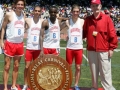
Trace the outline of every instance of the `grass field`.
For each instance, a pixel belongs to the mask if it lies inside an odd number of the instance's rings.
[[[120,90],[120,52],[114,52],[114,54],[112,58],[112,72],[113,84],[116,89],[116,90]],[[81,77],[79,82],[79,86],[84,87],[91,87],[91,76],[88,62],[83,58],[82,69],[81,73],[82,71]],[[17,82],[19,84],[24,84],[23,79],[24,81],[23,77],[24,69],[25,64],[24,66],[24,57],[22,57],[22,58],[19,69],[19,74]],[[0,84],[4,83],[3,82],[3,76],[2,78],[4,63],[4,55],[2,55],[4,54],[0,55]],[[8,83],[11,84],[12,80],[11,76],[12,74],[12,67],[13,65],[11,61],[11,68],[9,74],[10,72],[9,79]],[[65,49],[61,49],[61,51],[60,56],[65,59]],[[66,41],[61,41],[61,47],[65,47],[66,45]],[[73,74],[74,72],[74,63],[72,68]],[[74,74],[73,76],[73,82],[72,87],[74,83]],[[99,81],[99,87],[101,87],[100,80]],[[118,48],[119,50],[120,48],[120,42]],[[86,55],[86,51],[84,51],[85,56]],[[86,46],[84,43],[84,47]]]

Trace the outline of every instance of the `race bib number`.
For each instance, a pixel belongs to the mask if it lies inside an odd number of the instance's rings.
[[[80,37],[76,36],[71,36],[71,43],[80,43]]]
[[[58,33],[54,32],[50,34],[50,38],[53,39],[58,39]]]
[[[15,36],[18,37],[22,36],[23,34],[22,30],[17,28],[16,30],[15,28]]]
[[[32,43],[34,44],[38,44],[39,42],[39,36],[36,36],[32,35]]]
[[[21,35],[21,29],[18,29],[18,35]]]

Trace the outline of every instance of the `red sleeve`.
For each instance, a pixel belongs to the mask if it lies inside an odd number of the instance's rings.
[[[116,49],[118,45],[118,41],[115,29],[112,19],[109,17],[108,18],[108,35],[109,33],[108,37],[109,35],[109,40],[110,50],[112,50]]]

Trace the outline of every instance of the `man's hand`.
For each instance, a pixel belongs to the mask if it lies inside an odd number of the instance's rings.
[[[0,42],[0,45],[3,50],[4,48],[4,44],[1,40]]]
[[[113,52],[114,51],[110,50],[108,52],[109,57],[111,58],[113,56]]]
[[[45,52],[41,51],[39,57],[39,58],[43,58],[44,57],[44,53]]]

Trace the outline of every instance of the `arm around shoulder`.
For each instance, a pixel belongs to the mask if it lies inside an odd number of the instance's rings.
[[[31,20],[31,18],[25,18],[25,32],[30,28]]]

